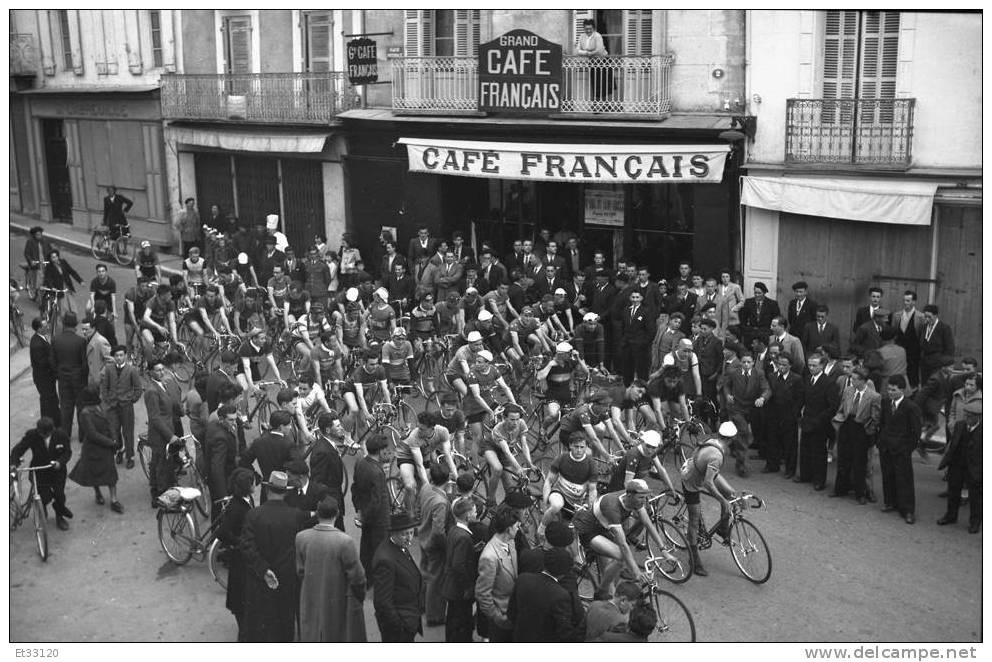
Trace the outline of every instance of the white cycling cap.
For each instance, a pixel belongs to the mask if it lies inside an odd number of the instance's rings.
[[[658,447],[661,442],[661,437],[660,433],[654,430],[646,430],[640,434],[640,440],[648,446],[654,448]]]
[[[484,349],[478,352],[476,355],[484,359],[488,362],[492,362],[494,358],[492,352]]]
[[[479,293],[478,292],[477,288],[473,287],[468,287],[465,292],[466,294],[477,293]]]
[[[381,287],[375,290],[375,295],[385,301],[388,301],[389,293],[387,289],[383,287]]]
[[[473,331],[468,334],[467,339],[468,342],[479,342],[483,340],[481,333],[477,331]]]
[[[718,430],[718,434],[723,437],[733,437],[738,434],[738,430],[735,424],[729,421],[726,421],[719,426]]]
[[[356,302],[359,298],[359,292],[357,288],[351,287],[346,290],[345,296],[347,301],[352,302]]]
[[[479,311],[478,316],[478,321],[487,321],[492,319],[493,317],[492,313],[484,309]]]
[[[554,292],[555,295],[567,295],[567,291],[562,288],[557,288]]]
[[[244,265],[248,264],[248,255],[244,252],[240,252],[237,257],[237,260],[239,264]]]
[[[590,321],[598,321],[599,317],[596,313],[592,312],[587,312],[583,317],[583,321],[589,322]]]
[[[279,220],[279,216],[276,214],[270,214],[266,216],[266,228],[272,230],[277,229]]]
[[[569,352],[573,351],[572,345],[566,342],[560,342],[556,347],[556,352]]]

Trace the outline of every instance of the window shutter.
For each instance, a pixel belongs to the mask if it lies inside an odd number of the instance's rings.
[[[853,99],[855,95],[855,69],[857,54],[858,26],[858,11],[827,11],[824,51],[823,86],[823,99]]]
[[[477,56],[480,33],[480,10],[454,10],[454,55],[462,57]]]
[[[861,64],[859,97],[869,99],[890,99],[895,97],[895,91],[898,55],[899,12],[865,12],[863,32],[863,50]]]
[[[232,17],[227,19],[227,31],[228,53],[227,69],[228,73],[235,74],[251,73],[252,65],[251,42],[251,18],[246,16]]]
[[[624,10],[625,32],[624,52],[625,55],[651,55],[652,44],[653,14],[652,10]]]
[[[404,10],[405,40],[405,56],[433,56],[434,50],[433,10]]]
[[[595,10],[573,10],[573,21],[572,42],[573,46],[576,46],[580,35],[584,34],[583,25],[584,20],[595,20]]]
[[[315,72],[331,71],[331,43],[332,23],[331,16],[327,13],[306,13],[307,40],[306,71]]]

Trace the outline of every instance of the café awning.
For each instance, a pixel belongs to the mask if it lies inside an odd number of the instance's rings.
[[[204,129],[192,127],[170,126],[167,130],[171,136],[177,142],[206,147],[218,148],[233,151],[296,153],[322,153],[326,140],[333,134],[326,132],[282,132],[224,129],[216,128]]]
[[[719,183],[723,177],[724,164],[731,146],[724,144],[697,145],[665,144],[582,144],[483,142],[420,138],[401,138],[398,142],[407,146],[409,171],[459,176],[568,182],[610,183]]]
[[[933,200],[937,187],[937,183],[894,181],[877,178],[809,178],[742,176],[741,203],[749,206],[806,215],[868,222],[913,225],[930,225]]]

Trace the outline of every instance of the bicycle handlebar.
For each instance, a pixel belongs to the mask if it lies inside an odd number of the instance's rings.
[[[21,473],[35,472],[47,469],[54,468],[55,463],[53,462],[46,465],[29,467],[14,467],[14,471]]]

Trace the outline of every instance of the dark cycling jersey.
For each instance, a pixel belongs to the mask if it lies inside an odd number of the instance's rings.
[[[351,319],[346,315],[342,321],[342,339],[345,345],[350,348],[356,348],[361,346],[361,319]]]
[[[301,292],[299,296],[294,298],[291,294],[288,294],[285,299],[289,304],[289,315],[293,316],[294,318],[299,319],[306,314],[306,305],[309,300],[309,295],[305,292]]]
[[[552,484],[552,489],[560,492],[567,502],[577,506],[587,495],[587,484],[595,479],[596,475],[590,455],[586,454],[581,460],[575,460],[567,451],[553,461],[550,467],[550,471],[557,474],[557,480]]]
[[[471,366],[468,378],[466,380],[466,384],[470,387],[474,384],[479,386],[480,394],[484,401],[492,407],[494,403],[490,390],[497,382],[500,377],[499,371],[490,366],[488,372],[484,373],[474,366]],[[466,416],[470,417],[485,411],[481,404],[479,403],[470,391],[469,395],[463,399],[463,410]]]
[[[652,467],[653,459],[646,456],[641,452],[637,445],[627,451],[622,459],[614,469],[608,489],[612,491],[624,489],[626,473],[632,471],[634,479],[646,479]]]
[[[117,292],[116,283],[109,275],[104,283],[100,283],[99,278],[94,278],[90,284],[90,290],[94,296],[94,301],[105,301],[109,310],[111,303],[111,296]]]
[[[593,411],[591,403],[584,403],[566,415],[562,417],[560,425],[560,430],[559,434],[562,435],[562,439],[566,439],[572,434],[583,430],[583,425],[588,424],[594,426],[606,420],[610,416],[608,412],[601,415],[597,414]]]
[[[436,416],[437,423],[445,427],[451,434],[464,430],[466,427],[466,418],[464,412],[458,409],[457,408],[451,418],[446,418],[439,412]]]
[[[157,296],[146,303],[146,308],[151,311],[150,318],[156,323],[165,327],[168,314],[176,312],[176,305],[172,300],[168,300],[163,303],[162,299]]]
[[[435,309],[427,310],[423,310],[419,305],[411,311],[412,330],[416,338],[426,338],[435,335]]]
[[[258,365],[264,357],[272,352],[272,348],[270,343],[263,344],[261,347],[257,348],[250,342],[245,342],[238,352],[239,359],[240,359],[249,358],[252,381],[260,380],[260,374]],[[243,361],[239,360],[236,371],[239,375],[244,373]]]
[[[684,388],[681,381],[677,382],[675,387],[669,388],[665,383],[664,378],[659,377],[649,382],[647,388],[647,394],[653,398],[657,398],[663,402],[678,402],[679,398],[685,394]]]

